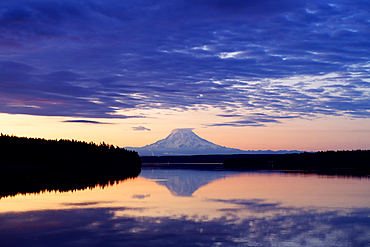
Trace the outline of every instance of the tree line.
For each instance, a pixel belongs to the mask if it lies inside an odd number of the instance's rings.
[[[0,138],[0,196],[14,195],[18,193],[24,193],[37,192],[43,190],[54,190],[65,191],[90,187],[97,185],[102,185],[129,178],[138,176],[141,170],[141,159],[137,152],[128,150],[110,145],[103,142],[98,145],[92,142],[88,143],[83,141],[69,140],[64,139],[56,140],[48,140],[40,138],[30,138],[5,135],[1,133]]]
[[[277,155],[268,155],[260,157],[250,157],[227,159],[223,162],[225,168],[236,169],[265,170],[301,171],[310,172],[326,173],[350,175],[370,175],[370,150],[355,150],[349,151],[343,150],[345,151],[323,151],[312,153],[305,152],[301,153]]]

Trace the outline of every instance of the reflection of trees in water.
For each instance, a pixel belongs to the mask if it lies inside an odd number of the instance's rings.
[[[0,181],[0,198],[10,196],[14,196],[18,194],[39,193],[43,191],[55,191],[64,192],[81,190],[90,189],[97,187],[104,187],[112,185],[117,184],[127,179],[137,177],[139,173],[129,175],[123,174],[107,176],[47,176],[43,177],[39,176],[28,177],[25,179],[14,179],[14,175],[10,180],[4,180]]]
[[[99,145],[71,140],[51,140],[28,138],[21,138],[14,136],[0,135],[0,149],[3,155],[0,158],[0,197],[22,193],[35,193],[46,190],[68,191],[93,187],[98,185],[103,186],[132,177],[136,177],[140,173],[141,167],[141,160],[136,152],[123,149],[106,144],[104,142]]]
[[[207,171],[185,170],[161,170],[142,170],[140,176],[150,179],[157,180],[156,183],[163,185],[168,188],[172,195],[177,196],[192,196],[193,193],[201,187],[215,180],[231,175],[235,174],[234,172],[218,171]]]

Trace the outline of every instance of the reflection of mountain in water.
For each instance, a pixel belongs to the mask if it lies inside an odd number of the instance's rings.
[[[206,171],[184,170],[155,170],[142,170],[140,176],[150,179],[156,180],[155,182],[168,188],[172,195],[177,196],[192,196],[193,193],[201,187],[215,180],[226,177],[237,173],[233,172],[223,171]]]

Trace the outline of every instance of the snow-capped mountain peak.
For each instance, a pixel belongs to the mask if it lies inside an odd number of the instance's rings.
[[[191,128],[184,128],[180,129],[176,129],[172,130],[170,134],[165,138],[158,141],[152,144],[141,147],[125,147],[129,150],[134,150],[138,152],[140,156],[155,156],[178,155],[199,155],[242,154],[261,154],[296,153],[301,151],[294,150],[288,151],[284,150],[276,151],[267,150],[263,151],[262,150],[256,151],[248,151],[231,148],[229,148],[215,144],[204,139],[195,134]]]
[[[212,149],[217,148],[221,148],[222,146],[217,145],[210,142],[197,136],[191,129],[187,128],[188,129],[176,129],[172,130],[171,134],[164,139],[158,141],[150,145],[143,147],[151,149],[155,148],[172,149],[206,149],[210,148]]]
[[[152,144],[141,147],[136,148],[130,147],[125,147],[128,149],[134,150],[138,152],[140,156],[152,156],[175,155],[188,155],[211,154],[233,154],[242,153],[246,151],[236,149],[228,148],[215,144],[204,139],[195,134],[191,128],[183,128],[181,129],[176,129],[172,130],[170,134],[165,138],[158,141]]]
[[[288,151],[284,150],[274,151],[268,150],[248,151],[221,146],[208,141],[202,138],[195,134],[191,128],[184,128],[180,129],[176,129],[172,130],[170,134],[165,138],[158,141],[152,144],[141,147],[125,147],[129,150],[134,150],[138,152],[140,156],[151,156],[186,155],[211,155],[234,154],[273,154],[294,153],[298,153],[301,151],[294,150]]]

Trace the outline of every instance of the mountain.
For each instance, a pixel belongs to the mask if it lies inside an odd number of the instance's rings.
[[[152,144],[141,147],[133,148],[135,147],[126,147],[126,149],[130,149],[134,150],[138,152],[140,156],[152,156],[175,155],[182,155],[217,154],[238,154],[243,153],[246,151],[231,148],[227,148],[219,145],[217,145],[202,138],[197,135],[190,129],[174,129],[166,138],[158,141]]]
[[[152,144],[141,147],[124,147],[130,150],[134,150],[138,152],[140,156],[154,156],[177,155],[198,155],[221,154],[271,154],[286,153],[289,151],[277,151],[277,152],[268,150],[266,151],[246,151],[237,149],[229,148],[215,144],[204,139],[195,134],[192,129],[186,128],[188,129],[174,129],[167,137]],[[292,152],[298,152],[297,150]]]

